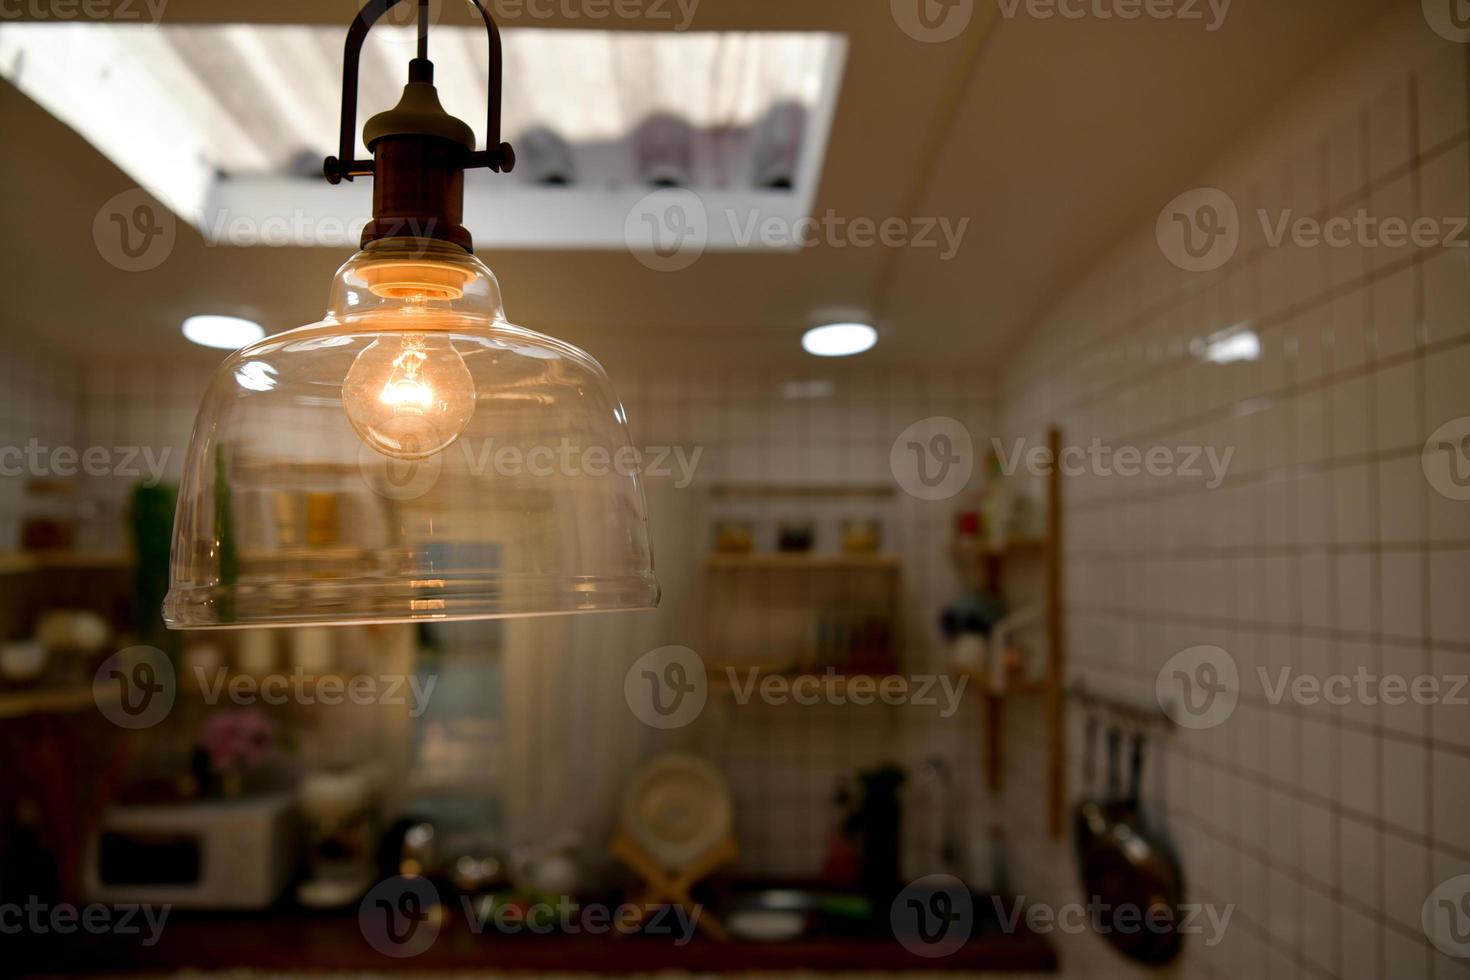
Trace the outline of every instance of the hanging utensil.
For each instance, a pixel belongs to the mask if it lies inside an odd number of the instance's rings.
[[[1176,922],[1183,896],[1182,874],[1171,846],[1151,828],[1143,813],[1140,799],[1145,735],[1140,731],[1132,736],[1128,795],[1116,798],[1101,809],[1102,831],[1093,838],[1082,864],[1083,882],[1089,899],[1096,899],[1105,911],[1099,920],[1104,938],[1130,958],[1153,965],[1168,962],[1177,955],[1182,941]],[[1109,731],[1110,783],[1114,783],[1121,731]],[[1148,924],[1163,921],[1162,926]]]
[[[1078,803],[1074,812],[1074,847],[1080,866],[1093,840],[1103,827],[1102,809],[1105,801],[1098,796],[1095,785],[1097,740],[1099,723],[1096,715],[1091,713],[1087,716],[1084,739],[1083,799]]]

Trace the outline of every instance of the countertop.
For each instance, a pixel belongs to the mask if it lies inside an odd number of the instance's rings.
[[[1048,972],[1057,969],[1056,952],[1047,940],[1022,928],[1009,935],[982,918],[968,942],[947,957],[925,958],[910,952],[889,936],[843,937],[818,935],[778,944],[721,943],[700,935],[679,946],[667,937],[592,935],[475,934],[462,916],[446,915],[432,944],[420,954],[396,959],[377,951],[365,940],[355,913],[325,914],[285,907],[262,913],[241,914],[172,912],[153,946],[144,945],[142,935],[86,934],[16,936],[5,953],[9,975],[113,972],[170,973],[181,970],[242,969],[272,972],[313,971],[409,972],[484,971],[621,975],[674,971],[695,973],[788,972]]]

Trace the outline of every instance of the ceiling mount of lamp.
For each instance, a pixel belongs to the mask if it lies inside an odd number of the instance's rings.
[[[434,84],[434,67],[429,58],[429,0],[418,0],[418,46],[401,99],[395,107],[369,118],[362,136],[373,158],[355,160],[358,80],[361,49],[372,26],[395,4],[414,0],[369,0],[350,26],[345,44],[339,155],[326,157],[322,171],[331,184],[361,176],[374,176],[374,217],[363,230],[362,244],[407,234],[448,241],[472,251],[471,235],[463,226],[463,171],[482,168],[507,174],[515,168],[515,153],[510,143],[501,141],[502,49],[498,25],[479,0],[468,0],[480,14],[486,29],[489,83],[485,150],[476,151],[472,128],[444,110]]]

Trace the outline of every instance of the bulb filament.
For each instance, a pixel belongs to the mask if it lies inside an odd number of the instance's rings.
[[[395,358],[389,379],[379,396],[379,400],[400,415],[423,415],[435,406],[435,395],[431,386],[419,377],[420,369],[427,359],[422,336],[412,335],[404,339],[402,352]]]

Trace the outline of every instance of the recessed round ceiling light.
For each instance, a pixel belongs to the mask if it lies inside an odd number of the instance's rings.
[[[237,317],[216,315],[198,315],[186,318],[182,326],[183,335],[193,343],[208,347],[229,350],[237,350],[263,338],[266,332],[262,326],[252,321]]]
[[[855,355],[871,349],[877,342],[877,332],[872,326],[858,323],[836,323],[813,328],[805,333],[802,339],[802,346],[805,351],[816,356],[835,357]]]

